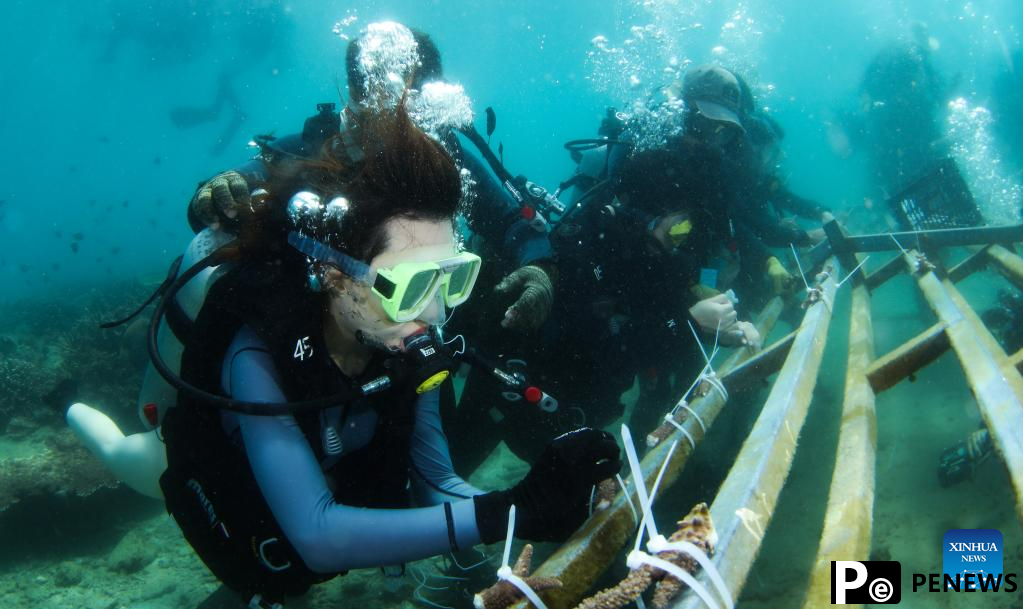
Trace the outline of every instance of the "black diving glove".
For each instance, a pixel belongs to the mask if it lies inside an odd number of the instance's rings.
[[[250,188],[244,177],[236,171],[227,171],[215,176],[200,186],[191,200],[189,208],[189,216],[205,226],[215,229],[221,228],[222,222],[226,220],[235,220],[242,212],[250,210],[251,206]]]
[[[519,292],[518,298],[507,310],[501,323],[502,327],[523,331],[535,330],[543,324],[550,312],[554,297],[553,283],[549,272],[539,266],[527,264],[511,273],[496,286],[495,291],[499,293]]]
[[[614,476],[621,468],[620,452],[614,438],[606,432],[590,428],[582,428],[562,435],[551,441],[529,472],[518,484],[507,490],[474,496],[475,516],[481,539],[486,544],[494,543],[506,537],[509,506],[516,505],[515,536],[533,541],[564,541],[587,519],[592,488],[603,480]]]

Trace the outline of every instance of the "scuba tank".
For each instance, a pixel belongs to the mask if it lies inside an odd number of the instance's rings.
[[[70,406],[66,414],[68,425],[82,442],[116,478],[141,494],[159,499],[163,498],[158,480],[167,467],[166,451],[160,435],[159,426],[167,410],[177,402],[177,391],[155,371],[153,364],[148,364],[137,403],[139,417],[147,431],[126,436],[112,419],[100,410],[83,403],[76,403]],[[219,247],[233,239],[232,235],[205,229],[193,238],[184,255],[174,262],[166,280],[147,302],[128,318],[104,326],[109,327],[129,321],[169,287],[174,280]],[[195,319],[211,286],[222,274],[222,268],[205,268],[174,296],[175,309],[179,312],[174,323],[187,323]],[[180,368],[183,346],[165,321],[160,324],[157,340],[161,357],[176,371]]]
[[[184,346],[176,335],[175,326],[191,323],[197,317],[211,287],[227,270],[221,266],[205,268],[195,277],[190,280],[174,295],[167,318],[161,321],[157,337],[157,343],[160,355],[175,373],[179,372]],[[151,362],[146,369],[137,404],[138,416],[146,429],[154,429],[159,426],[166,411],[176,403],[177,391],[154,368]],[[206,228],[197,234],[188,245],[174,277],[178,277],[214,251],[236,237],[227,233]]]

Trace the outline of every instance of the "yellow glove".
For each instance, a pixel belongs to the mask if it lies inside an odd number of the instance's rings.
[[[767,260],[767,273],[770,280],[775,295],[781,296],[792,293],[795,283],[794,277],[790,274],[776,257],[772,256]]]

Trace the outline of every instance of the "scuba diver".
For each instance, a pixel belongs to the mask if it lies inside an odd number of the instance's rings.
[[[640,375],[642,399],[665,405],[635,410],[633,417],[648,417],[632,427],[647,432],[666,411],[672,373],[685,369],[699,352],[686,322],[691,322],[712,341],[718,333],[723,345],[756,347],[761,340],[752,324],[738,321],[733,301],[726,294],[729,269],[721,269],[720,283],[711,265],[717,252],[736,245],[728,213],[730,192],[722,188],[721,155],[710,150],[706,139],[687,133],[659,149],[620,154],[628,147],[628,124],[617,130],[616,114],[609,114],[601,128],[611,140],[578,153],[585,168],[573,177],[575,193],[569,212],[559,219],[552,235],[557,260],[558,278],[551,317],[537,336],[504,345],[504,362],[528,368],[528,377],[557,398],[557,410],[547,411],[531,408],[513,395],[507,397],[500,384],[482,377],[468,380],[462,397],[470,408],[444,414],[445,428],[473,434],[471,443],[456,440],[464,434],[452,432],[451,452],[457,470],[470,471],[479,465],[501,439],[518,457],[529,462],[541,449],[545,440],[577,424],[604,426],[623,413],[618,398]],[[658,386],[656,400],[647,390]]]
[[[1003,154],[1012,166],[1015,176],[1023,175],[1023,79],[1020,74],[1023,69],[1023,50],[1017,49],[1010,55],[1005,56],[1003,64],[992,85],[991,104],[994,121],[993,132]]]
[[[365,123],[359,143],[366,156],[357,170],[350,165],[339,135],[327,140],[327,151],[316,160],[300,161],[283,171],[268,167],[265,213],[245,232],[179,276],[162,301],[173,302],[180,288],[211,264],[220,272],[184,338],[177,402],[161,419],[168,464],[159,481],[168,507],[188,541],[214,574],[252,606],[271,607],[349,569],[393,565],[503,538],[510,505],[516,505],[516,533],[530,540],[565,540],[586,518],[593,485],[616,474],[620,466],[617,444],[609,434],[584,427],[553,439],[524,480],[507,490],[483,493],[453,474],[439,417],[437,388],[454,367],[438,327],[445,320],[445,308],[460,305],[472,292],[481,259],[458,248],[452,221],[462,193],[459,173],[448,153],[413,125],[400,106],[396,114]],[[409,485],[421,506],[411,508]],[[169,310],[161,303],[155,323]]]
[[[822,227],[805,231],[789,219],[779,217],[786,212],[822,225],[833,219],[829,210],[818,202],[800,196],[790,190],[778,172],[783,155],[780,145],[785,134],[783,128],[769,114],[758,112],[745,117],[744,124],[748,141],[752,148],[754,164],[749,189],[743,193],[747,200],[763,206],[763,213],[779,218],[781,223],[762,226],[758,233],[769,246],[776,247],[786,247],[790,244],[801,246],[813,245],[825,238]]]
[[[853,132],[860,134],[869,151],[872,170],[872,182],[881,192],[883,201],[890,198],[940,160],[948,156],[947,144],[939,122],[946,86],[932,63],[931,54],[924,42],[904,44],[892,44],[876,54],[866,69],[861,86],[860,117],[860,128]]]
[[[231,71],[225,71],[217,80],[217,87],[215,97],[209,105],[201,106],[179,106],[172,108],[169,112],[169,116],[173,124],[180,130],[190,129],[216,121],[226,112],[227,116],[227,122],[217,137],[210,153],[215,156],[223,152],[235,139],[239,130],[246,121],[247,117],[240,100],[235,90]]]
[[[502,538],[510,504],[517,504],[517,532],[527,539],[564,540],[585,518],[593,484],[616,473],[620,464],[615,440],[602,432],[582,428],[553,439],[525,480],[509,490],[483,494],[453,473],[438,413],[438,390],[453,368],[452,352],[439,336],[445,309],[463,303],[472,291],[480,269],[480,257],[457,250],[452,222],[462,193],[458,169],[444,149],[413,126],[401,106],[393,112],[364,116],[359,130],[324,137],[320,156],[281,163],[268,148],[260,186],[247,194],[248,214],[240,217],[236,235],[204,228],[169,275],[149,336],[152,362],[140,400],[140,411],[151,432],[125,437],[109,418],[85,404],[74,404],[66,414],[73,430],[120,478],[141,492],[164,499],[188,540],[217,577],[256,606],[269,606],[349,568],[395,564]],[[410,483],[420,504],[432,508],[408,509]]]
[[[472,208],[462,211],[468,227],[497,261],[484,270],[482,295],[489,295],[492,289],[514,296],[501,313],[500,327],[529,332],[538,328],[547,316],[553,296],[553,277],[552,250],[545,228],[534,207],[516,200],[489,165],[462,143],[452,128],[437,134],[460,166],[466,169],[475,184]],[[367,66],[380,62],[380,58],[366,57],[380,47],[379,39],[363,45],[366,36],[392,36],[398,44],[411,43],[416,58],[401,76],[409,89],[422,89],[427,83],[443,81],[441,55],[432,39],[421,31],[391,22],[370,25],[365,33],[349,42],[345,59],[350,101],[338,114],[332,104],[319,104],[317,113],[306,120],[301,133],[279,137],[263,136],[256,137],[265,158],[272,166],[317,157],[327,137],[338,134],[347,142],[357,138],[363,120],[380,110],[378,96],[367,90]],[[266,179],[264,164],[258,159],[239,168],[219,174],[199,186],[188,208],[189,223],[196,232],[208,227],[235,232],[246,222],[245,215],[251,211],[250,190]],[[346,151],[355,161],[362,157],[356,146],[348,145]]]

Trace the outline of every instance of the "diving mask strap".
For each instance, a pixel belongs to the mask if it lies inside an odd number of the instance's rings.
[[[319,241],[292,230],[288,235],[288,243],[297,250],[315,261],[331,264],[356,281],[368,284],[372,271],[368,265],[345,254]]]

